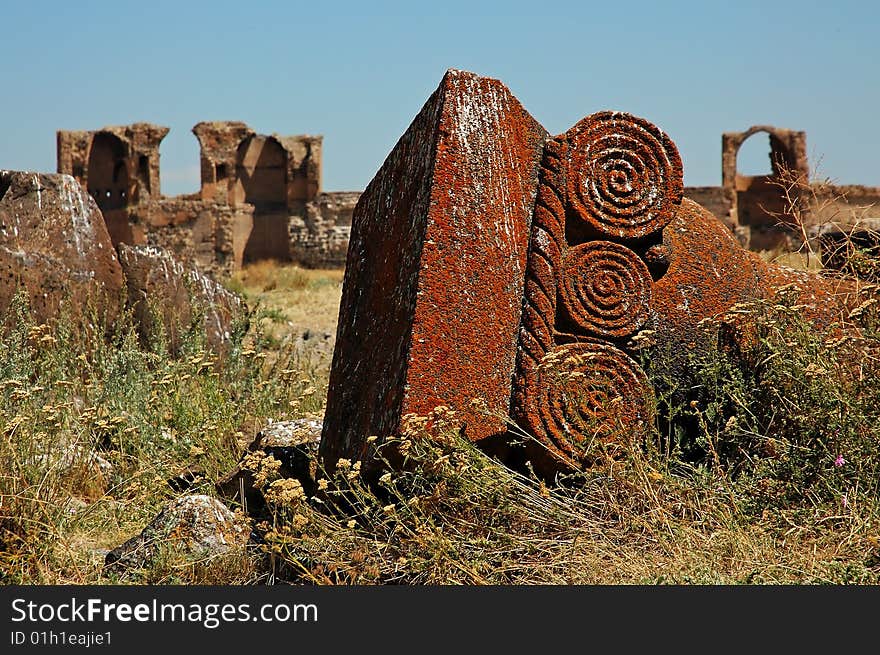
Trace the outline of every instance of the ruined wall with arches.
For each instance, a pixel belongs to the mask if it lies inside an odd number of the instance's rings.
[[[848,185],[838,185],[812,180],[808,158],[805,132],[766,125],[755,125],[741,132],[722,133],[722,183],[720,187],[685,187],[684,194],[707,208],[736,234],[742,244],[756,251],[783,248],[793,250],[802,246],[805,239],[811,240],[829,232],[829,224],[835,225],[831,230],[849,232],[858,228],[858,223],[880,215],[880,188]],[[744,144],[767,138],[767,173],[746,175],[739,164]],[[817,240],[813,250],[821,250]]]
[[[799,216],[804,219],[809,210],[805,190],[809,183],[809,167],[807,159],[806,132],[759,125],[742,132],[731,132],[722,134],[722,186],[724,198],[730,203],[729,215],[733,226],[740,228],[748,228],[750,246],[756,249],[771,249],[780,245],[786,237],[787,227],[796,227],[795,219]],[[770,173],[761,175],[746,175],[741,173],[738,167],[738,155],[744,143],[752,138],[760,138],[761,134],[768,137]]]
[[[159,146],[169,129],[144,122],[127,126],[108,127],[95,131],[61,131],[57,133],[58,172],[73,175],[95,200],[103,215],[113,242],[135,243],[144,237],[130,221],[129,208],[159,197],[160,189],[159,166]]]
[[[321,191],[322,137],[309,135],[286,136],[258,134],[242,121],[200,122],[192,130],[199,142],[201,182],[198,193],[170,198],[160,194],[159,146],[169,129],[146,123],[88,131],[58,131],[58,172],[72,174],[98,202],[114,243],[147,244],[171,248],[177,255],[217,274],[229,274],[247,262],[269,259],[295,262],[312,268],[345,266],[353,211],[361,192],[325,192]],[[722,186],[684,187],[684,195],[707,208],[751,250],[793,249],[819,233],[849,234],[863,220],[880,219],[880,187],[818,185],[811,181],[805,132],[759,124],[741,132],[722,134]],[[768,142],[766,174],[747,175],[737,166],[744,144],[763,138]],[[794,218],[806,221],[802,231]]]
[[[258,134],[244,123],[236,121],[198,123],[192,130],[200,144],[201,187],[198,193],[173,197],[160,195],[159,147],[169,128],[144,123],[86,131],[58,131],[58,172],[73,175],[94,198],[101,210],[114,244],[153,245],[169,248],[180,257],[218,275],[226,275],[241,267],[244,262],[268,259],[297,262],[311,267],[344,266],[351,215],[359,193],[321,193],[321,136],[286,136]]]

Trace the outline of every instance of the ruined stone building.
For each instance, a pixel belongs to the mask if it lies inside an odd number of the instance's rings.
[[[242,122],[201,122],[192,129],[200,144],[201,189],[198,193],[167,198],[160,194],[159,147],[169,128],[143,123],[91,131],[58,131],[58,172],[71,174],[93,195],[102,211],[114,243],[161,245],[217,274],[228,274],[247,262],[269,259],[294,262],[307,267],[344,267],[353,211],[361,192],[321,192],[321,136],[261,136]],[[744,131],[722,134],[722,186],[684,187],[684,195],[707,208],[736,234],[743,244],[756,251],[796,245],[802,240],[791,209],[794,203],[811,236],[833,239],[833,234],[847,234],[856,218],[860,226],[880,226],[880,194],[880,188],[851,185],[837,186],[810,184],[805,132],[758,124]],[[768,136],[771,171],[766,175],[749,176],[739,173],[736,159],[746,139]]]
[[[810,239],[833,233],[846,233],[853,229],[861,230],[874,224],[872,217],[880,217],[880,187],[818,183],[810,179],[805,132],[758,124],[742,132],[731,132],[722,134],[722,185],[718,187],[685,187],[685,195],[707,208],[735,232],[742,243],[753,250],[769,250],[780,246],[797,247],[804,240],[795,218],[800,218]],[[770,174],[752,176],[740,174],[736,158],[747,139],[765,134],[769,139]]]
[[[245,262],[269,259],[292,261],[308,267],[339,267],[344,266],[352,211],[360,193],[321,191],[321,136],[270,136],[258,134],[242,122],[201,122],[192,129],[200,144],[201,189],[198,193],[173,197],[160,195],[159,147],[169,128],[143,123],[91,131],[58,131],[57,136],[58,172],[73,175],[96,201],[102,212],[114,244],[160,245],[218,275],[230,274]]]

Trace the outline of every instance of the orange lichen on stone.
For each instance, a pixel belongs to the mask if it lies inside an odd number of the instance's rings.
[[[662,228],[671,218],[671,211],[681,201],[683,190],[682,165],[678,151],[669,137],[646,120],[620,112],[600,112],[583,119],[563,136],[567,144],[568,158],[566,176],[567,197],[571,210],[597,233],[622,239],[632,239],[647,236]]]
[[[537,182],[537,169],[546,132],[499,81],[451,69],[396,146],[359,201],[354,213],[320,454],[331,468],[339,458],[364,459],[369,436],[378,435],[377,447],[387,436],[399,433],[402,417],[408,414],[426,415],[439,404],[455,410],[468,439],[476,442],[505,432],[515,358],[532,209]],[[471,406],[473,398],[483,399],[490,412],[480,412]]]
[[[339,459],[367,459],[369,445],[403,433],[407,416],[427,417],[440,405],[455,413],[466,437],[502,456],[516,436],[504,428],[507,414],[530,436],[524,451],[541,476],[584,468],[649,434],[655,423],[658,391],[691,388],[694,351],[717,344],[728,313],[740,303],[774,299],[780,288],[794,294],[804,316],[820,328],[844,323],[858,290],[852,281],[838,281],[769,264],[741,247],[728,228],[703,207],[683,197],[682,162],[673,140],[647,120],[617,111],[589,115],[564,134],[551,139],[499,81],[451,70],[386,160],[355,209],[320,453],[331,469]]]
[[[655,283],[651,306],[655,372],[672,384],[687,384],[689,363],[687,343],[703,347],[716,341],[718,335],[704,321],[710,319],[720,320],[735,306],[759,300],[772,300],[780,288],[787,288],[803,316],[822,329],[836,322],[845,322],[849,310],[858,303],[858,284],[852,280],[826,278],[814,273],[771,264],[743,248],[728,230],[707,210],[685,198],[675,218],[663,231],[663,241],[669,264],[668,272]]]

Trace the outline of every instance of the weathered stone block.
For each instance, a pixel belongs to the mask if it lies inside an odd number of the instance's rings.
[[[376,435],[380,441],[399,430],[402,416],[412,413],[424,415],[440,404],[457,410],[467,437],[476,442],[504,432],[514,365],[532,208],[537,184],[537,170],[546,133],[499,81],[451,69],[393,150],[355,207],[321,448],[322,458],[332,467],[340,456],[361,460],[366,454],[368,436]],[[481,398],[497,416],[488,416],[471,408],[473,398]]]
[[[192,266],[188,266],[175,259],[169,251],[150,246],[130,246],[119,244],[119,259],[125,274],[129,305],[132,309],[141,337],[146,341],[153,341],[162,330],[168,339],[169,350],[175,354],[179,349],[184,334],[194,321],[201,321],[207,345],[219,354],[225,355],[229,347],[234,320],[242,317],[246,310],[244,303],[239,297]]]
[[[90,305],[111,318],[119,311],[123,281],[121,269],[103,218],[95,202],[71,176],[62,175],[0,171],[0,314],[5,313],[14,294],[21,286],[27,291],[36,320],[45,321],[57,316],[63,306],[73,303],[82,315]]]
[[[235,468],[218,481],[215,488],[222,497],[240,503],[246,510],[248,514],[255,515],[266,507],[262,491],[256,487],[253,471],[248,468],[248,457],[256,452],[271,456],[281,463],[277,474],[283,478],[293,478],[299,481],[306,495],[314,495],[317,490],[316,480],[318,476],[317,464],[322,422],[314,419],[302,418],[272,423],[261,429],[247,448]]]
[[[803,316],[819,328],[844,323],[859,291],[854,281],[826,279],[811,273],[772,265],[743,249],[728,229],[707,210],[683,196],[682,163],[673,140],[647,120],[617,111],[589,115],[562,135],[549,139],[499,82],[452,71],[395,147],[355,209],[321,448],[325,463],[332,467],[339,458],[365,459],[370,435],[382,439],[399,431],[405,414],[428,415],[437,404],[457,410],[467,437],[486,446],[510,443],[503,418],[510,415],[529,436],[524,452],[537,472],[550,477],[563,470],[583,469],[618,455],[654,429],[658,396],[689,392],[696,377],[691,354],[723,337],[722,319],[737,303],[773,299],[780,288],[794,294]],[[485,400],[490,412],[469,408],[473,398]]]

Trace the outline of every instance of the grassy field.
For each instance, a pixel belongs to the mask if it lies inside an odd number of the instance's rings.
[[[254,520],[255,543],[247,549],[202,562],[172,555],[144,570],[112,574],[102,567],[105,552],[138,532],[166,502],[178,495],[167,480],[197,470],[201,478],[190,491],[215,495],[214,483],[235,465],[245,445],[268,420],[322,416],[342,273],[262,264],[244,269],[229,285],[244,294],[253,312],[225,361],[208,354],[197,333],[189,336],[181,356],[172,359],[160,343],[144,349],[123,320],[109,341],[84,338],[67,319],[52,327],[33,324],[22,301],[15,305],[0,345],[0,579],[5,583],[407,583],[523,584],[542,583],[880,583],[880,331],[874,305],[858,314],[863,336],[857,342],[814,332],[785,301],[751,307],[758,333],[745,370],[721,351],[702,353],[694,362],[701,400],[659,409],[678,429],[659,430],[587,472],[549,486],[523,471],[511,471],[456,437],[455,416],[438,407],[428,429],[424,420],[413,420],[400,440],[410,464],[404,472],[384,475],[375,488],[363,485],[358,462],[343,462],[333,477],[318,476],[319,493],[309,497],[292,481],[278,479],[271,461],[252,458],[268,509]]]
[[[251,264],[235,275],[229,286],[245,296],[252,305],[257,304],[266,310],[262,328],[265,334],[280,341],[289,336],[300,336],[307,330],[318,337],[336,333],[343,270],[312,270],[291,266],[280,266],[274,262],[268,261]]]

